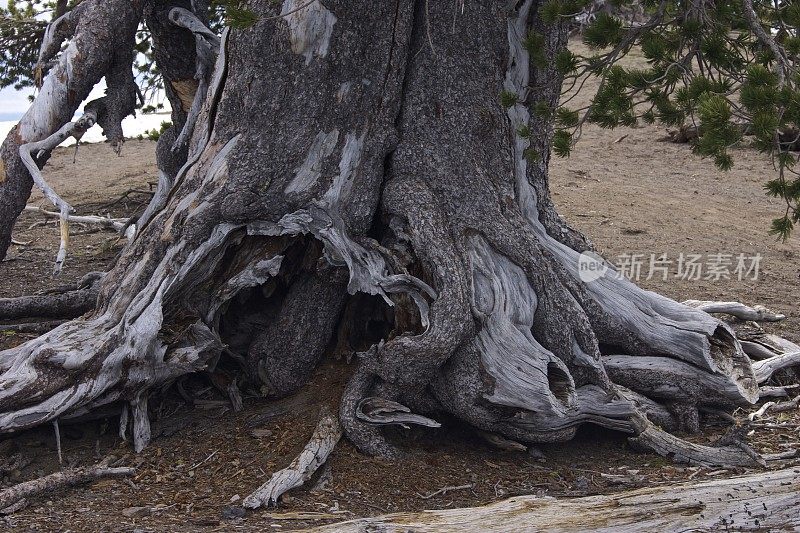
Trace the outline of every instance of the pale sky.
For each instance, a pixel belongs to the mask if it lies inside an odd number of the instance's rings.
[[[0,139],[1,141],[28,108],[27,94],[31,94],[31,90],[21,91],[15,91],[9,88],[0,91]],[[163,93],[159,95],[166,107],[158,114],[146,114],[139,113],[135,116],[128,116],[122,123],[124,134],[129,137],[134,137],[151,129],[158,129],[163,121],[169,121],[169,102],[164,98]],[[82,140],[86,142],[103,142],[103,137],[99,125],[94,125],[84,136]],[[86,101],[90,101],[103,96],[106,87],[104,79],[93,89]],[[75,118],[83,114],[82,106],[75,114]],[[69,139],[63,145],[71,144],[73,140]]]
[[[9,120],[17,120],[29,107],[28,95],[33,94],[32,88],[27,88],[21,91],[17,91],[10,87],[0,90],[0,121]],[[87,100],[92,100],[103,96],[106,87],[104,79],[96,86],[95,86]]]
[[[0,90],[0,120],[12,120],[21,116],[30,104],[27,98],[28,94],[32,94],[32,90],[17,91],[10,87]]]

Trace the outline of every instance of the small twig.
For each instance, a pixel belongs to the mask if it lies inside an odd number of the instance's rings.
[[[466,485],[452,486],[447,486],[437,490],[427,495],[424,495],[417,493],[417,496],[424,500],[430,499],[436,496],[441,494],[445,494],[451,491],[471,489],[474,487],[474,484],[464,484]]]
[[[203,460],[190,467],[188,470],[193,470],[204,464],[214,457],[218,452],[218,450],[216,450],[213,452]]]
[[[61,441],[60,431],[58,419],[56,417],[53,421],[57,450],[58,460],[60,465],[63,464],[62,448]]]

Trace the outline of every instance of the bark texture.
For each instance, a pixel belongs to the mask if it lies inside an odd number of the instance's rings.
[[[226,31],[218,44],[191,12],[169,4],[169,19],[194,33],[198,92],[181,97],[191,133],[185,164],[167,179],[131,242],[101,284],[96,311],[17,348],[0,353],[0,432],[16,431],[62,417],[79,416],[101,405],[122,403],[121,435],[131,434],[137,451],[150,441],[147,394],[185,374],[233,362],[269,396],[284,396],[306,383],[317,361],[334,348],[357,353],[352,376],[341,402],[339,416],[344,434],[366,453],[391,455],[399,452],[382,428],[392,425],[438,427],[437,416],[450,414],[483,430],[523,442],[568,441],[582,423],[591,423],[625,432],[656,452],[696,464],[756,465],[764,462],[745,445],[734,440],[714,448],[689,444],[663,430],[697,430],[700,408],[732,408],[757,401],[760,382],[796,359],[787,356],[754,369],[730,326],[705,312],[640,289],[608,268],[599,278],[587,283],[579,275],[579,260],[590,244],[560,220],[548,196],[547,148],[551,125],[528,114],[529,103],[557,101],[560,81],[554,69],[533,69],[522,41],[532,28],[545,32],[548,57],[565,47],[565,28],[540,23],[535,0],[471,2],[463,11],[449,2],[337,0],[311,2],[255,0],[250,6],[260,18],[253,27]],[[503,108],[500,96],[503,91],[517,94],[517,104]],[[533,164],[525,154],[532,142],[543,156]],[[534,131],[532,140],[519,134],[525,124]],[[216,55],[213,71],[203,64]]]

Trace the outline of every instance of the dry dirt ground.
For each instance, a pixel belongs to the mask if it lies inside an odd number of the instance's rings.
[[[742,470],[687,468],[630,448],[623,436],[591,428],[584,429],[573,442],[539,447],[542,455],[495,450],[467,427],[447,419],[442,430],[398,435],[409,454],[401,460],[387,461],[360,456],[348,442],[341,442],[322,471],[307,487],[289,493],[277,509],[243,514],[236,503],[290,461],[308,439],[318,418],[321,405],[335,405],[350,370],[344,362],[330,360],[321,365],[312,382],[297,395],[278,402],[248,398],[243,411],[236,414],[203,376],[190,379],[185,388],[195,398],[191,406],[171,392],[153,402],[155,441],[139,456],[117,437],[115,418],[62,427],[64,462],[69,465],[88,465],[110,454],[138,470],[132,480],[102,480],[91,485],[33,499],[26,508],[0,521],[0,527],[25,531],[279,531],[394,511],[476,505],[517,494],[537,494],[561,497],[612,492],[635,487],[734,474]],[[651,253],[677,261],[680,254],[742,254],[762,256],[758,279],[684,280],[675,278],[675,262],[668,278],[641,279],[641,285],[676,299],[738,300],[750,304],[761,303],[789,317],[768,330],[800,342],[800,233],[784,244],[767,235],[770,219],[779,212],[779,203],[764,196],[762,185],[772,171],[764,157],[745,147],[736,150],[734,170],[719,173],[710,162],[694,157],[687,146],[656,141],[665,134],[662,127],[649,126],[610,132],[588,127],[570,159],[553,162],[552,185],[554,200],[567,221],[590,236],[600,252],[613,261],[626,254],[643,254],[645,278]],[[129,141],[119,159],[107,144],[82,146],[74,165],[71,149],[58,149],[45,172],[54,185],[83,214],[133,215],[147,198],[148,183],[155,179],[154,142]],[[17,224],[15,239],[28,244],[13,247],[7,261],[0,264],[0,297],[19,296],[74,281],[89,271],[105,269],[121,246],[111,233],[76,234],[63,275],[56,281],[49,275],[58,244],[58,230],[53,224],[41,225],[42,215],[25,213]],[[58,470],[54,433],[44,429],[13,436],[0,444],[0,482],[3,486]],[[761,428],[751,437],[755,447],[764,452],[782,452],[800,444],[800,416],[791,412],[778,421],[780,428]],[[2,462],[17,452],[32,462],[23,468],[3,469]],[[1,333],[3,348],[26,341],[29,336]],[[691,439],[710,443],[720,432],[713,430]],[[470,486],[433,494],[442,488]],[[37,194],[30,203],[45,205]]]

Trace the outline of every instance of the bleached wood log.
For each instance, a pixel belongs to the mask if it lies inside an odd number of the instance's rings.
[[[688,300],[681,303],[684,305],[704,311],[711,314],[727,314],[733,316],[742,320],[772,322],[784,320],[786,318],[784,314],[775,313],[763,306],[759,305],[751,307],[739,302],[705,301],[697,300]]]
[[[282,494],[305,483],[326,460],[342,436],[342,429],[338,417],[331,413],[325,413],[316,428],[310,440],[300,454],[285,468],[274,473],[270,479],[255,491],[244,499],[243,506],[250,509],[255,509],[262,506],[275,505]]]
[[[0,492],[0,509],[6,509],[25,499],[45,492],[50,493],[68,487],[88,483],[101,478],[130,476],[136,471],[132,468],[124,467],[113,468],[97,465],[90,467],[78,468],[61,471],[36,479],[18,484]]]
[[[519,496],[480,507],[400,513],[348,521],[312,529],[317,532],[431,532],[442,533],[462,531],[500,532],[515,531],[536,531],[565,532],[570,531],[625,532],[728,530],[791,531],[800,527],[800,481],[795,468],[730,478],[645,488],[617,494],[567,499],[544,498],[533,496]]]

